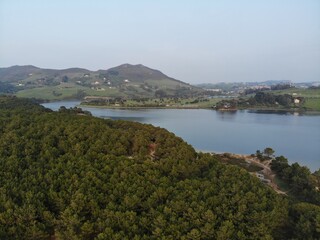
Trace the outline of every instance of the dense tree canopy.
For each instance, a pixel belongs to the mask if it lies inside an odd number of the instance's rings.
[[[14,93],[17,91],[17,88],[13,85],[9,83],[3,82],[0,81],[0,94],[4,94],[2,93],[6,94],[11,93],[9,94]]]
[[[291,188],[291,193],[297,198],[306,202],[314,203],[315,204],[320,205],[320,190],[319,192],[320,185],[320,181],[319,170],[312,174],[308,168],[304,166],[301,166],[297,163],[289,164],[287,158],[280,156],[275,158],[272,162],[271,166],[272,170],[276,172],[279,178],[286,182]]]
[[[283,197],[278,195],[244,170],[237,167],[222,164],[209,154],[197,154],[194,149],[179,138],[163,129],[132,122],[99,119],[63,109],[59,112],[53,112],[29,101],[12,98],[0,98],[0,239],[274,239],[284,239],[288,236],[288,201]],[[304,207],[296,206],[290,213],[295,225],[303,227],[304,222],[311,222],[309,234],[316,234],[311,227],[319,224],[319,215],[310,213],[305,221],[301,212]],[[306,206],[310,210],[314,205]]]

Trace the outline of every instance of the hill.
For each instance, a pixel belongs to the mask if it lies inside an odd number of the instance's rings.
[[[157,70],[149,68],[140,64],[136,65],[125,64],[106,70],[90,71],[86,69],[78,68],[73,68],[61,70],[47,69],[43,69],[33,66],[14,66],[7,68],[0,68],[0,82],[6,83],[16,88],[17,95],[23,97],[33,97],[50,100],[55,99],[77,98],[81,99],[85,96],[120,97],[127,98],[142,98],[184,96],[191,96],[202,92],[202,90],[183,82],[170,77]]]
[[[315,205],[303,203],[289,205],[285,197],[278,195],[244,170],[237,167],[223,164],[209,154],[199,154],[189,145],[164,129],[132,122],[105,120],[81,114],[77,111],[63,109],[58,112],[53,112],[31,101],[16,98],[0,97],[0,183],[0,239],[274,239],[318,239],[320,234],[316,229],[319,223],[320,208]]]
[[[150,80],[169,79],[174,81],[178,81],[176,80],[167,76],[161,72],[157,70],[152,69],[142,65],[143,64],[134,65],[128,64],[124,64],[117,67],[111,68],[107,70],[99,70],[98,72],[102,74],[103,74],[110,79],[114,78],[118,78],[122,80],[129,79],[132,81],[138,82],[142,82]],[[181,84],[182,82],[179,81]]]

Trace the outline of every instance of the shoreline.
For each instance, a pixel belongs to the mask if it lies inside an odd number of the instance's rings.
[[[272,171],[270,165],[272,160],[268,160],[264,162],[260,160],[255,156],[245,154],[227,153],[217,153],[207,151],[210,155],[218,157],[218,161],[230,165],[235,165],[241,168],[246,170],[249,174],[254,176],[258,178],[261,182],[267,185],[273,189],[273,190],[279,194],[287,195],[287,193],[281,189],[278,185],[276,181],[276,174]],[[199,153],[204,151],[195,150]],[[257,169],[251,169],[255,167]]]
[[[92,112],[98,112],[96,117],[109,118],[117,120],[118,119],[135,121],[144,123],[144,120],[140,120],[139,118],[145,116],[147,117],[149,115],[143,115],[149,112],[158,112],[158,114],[166,116],[166,112],[170,113],[175,111],[173,110],[161,110],[162,109],[169,109],[167,108],[158,108],[159,110],[155,109],[146,108],[117,108],[114,110],[102,107],[98,108],[95,110],[94,106],[90,106],[91,108],[86,109],[84,105],[79,105],[80,101],[72,101],[72,100],[68,102],[75,102],[75,105],[71,105],[66,102],[60,102],[46,106],[49,108],[54,107],[58,111],[60,105],[64,105],[68,107],[72,107],[76,106]],[[258,114],[250,114],[247,111],[239,110],[238,114],[229,112],[221,113],[207,110],[199,111],[183,111],[179,109],[176,111],[182,114],[187,113],[192,115],[193,114],[204,113],[213,115],[214,118],[219,117],[223,115],[227,116],[231,115],[241,115],[245,114],[246,116],[251,118],[251,115],[254,117],[257,116],[258,118]],[[196,148],[196,152],[207,152],[216,154],[220,154],[224,152],[218,150],[208,146],[208,149],[204,148]],[[313,158],[310,158],[305,164],[312,169],[312,172],[318,170],[312,165],[316,165]],[[242,151],[242,149],[237,149],[241,151],[239,154],[236,150],[234,153],[240,155],[249,155],[255,152],[251,149],[247,149],[250,151]],[[304,161],[302,157],[300,157],[301,159],[294,158],[288,160],[292,163],[297,162],[299,163]],[[290,115],[288,112],[287,115],[283,114],[284,118],[292,119],[294,118],[298,118],[299,116]],[[266,113],[261,115],[270,118],[274,116],[281,116],[278,114],[270,114],[269,117]],[[135,116],[130,119],[124,116]],[[233,153],[232,149],[229,149],[229,151],[224,151]],[[320,117],[315,115],[314,115],[313,119]],[[140,112],[137,116],[135,112]],[[129,109],[127,113],[126,109]],[[307,119],[307,116],[303,117]],[[270,145],[269,143],[265,145]]]
[[[201,107],[197,106],[197,107],[188,106],[184,107],[170,106],[159,106],[155,107],[147,106],[110,106],[88,105],[79,103],[78,107],[94,108],[109,109],[131,110],[148,109],[176,109],[181,110],[185,109],[187,110],[192,109],[196,109],[200,110],[201,109],[218,111],[219,112],[234,112],[246,110],[246,111],[254,113],[290,113],[295,114],[295,113],[303,115],[320,115],[320,111],[312,110],[285,109],[263,108],[252,108],[228,109],[216,109],[212,107]]]
[[[255,154],[255,153],[250,154],[242,153],[224,152],[219,152],[208,150],[204,150],[196,149],[194,150],[198,153],[207,153],[213,155],[217,155],[221,156],[225,154],[237,158],[242,159],[257,158],[250,155]],[[287,157],[289,164],[293,165],[291,164],[297,163],[301,166],[307,167],[311,172],[317,171],[319,169],[312,170],[309,166],[305,165],[301,165],[298,161],[290,161],[289,157],[288,159]]]
[[[134,107],[126,106],[128,107],[118,106],[106,106],[92,105],[88,105],[80,104],[77,106],[81,107],[94,108],[111,109],[122,109],[126,110],[135,109],[200,109],[215,110],[214,108],[210,107],[180,107],[166,106],[160,107],[162,106],[154,107],[150,107],[138,106]]]
[[[217,109],[212,106],[205,107],[197,106],[160,106],[114,106],[82,104],[82,100],[76,99],[67,99],[49,100],[45,100],[41,99],[42,103],[66,102],[72,102],[76,101],[80,102],[76,107],[94,108],[109,109],[137,110],[142,109],[176,109],[180,110],[187,109],[187,110],[192,109],[197,109],[214,110],[220,112],[234,112],[246,110],[246,111],[254,113],[289,113],[301,115],[308,115],[310,116],[315,115],[320,115],[320,111],[311,109],[293,109],[266,107],[256,107],[231,109]]]

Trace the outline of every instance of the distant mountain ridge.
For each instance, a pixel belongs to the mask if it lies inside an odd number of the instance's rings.
[[[140,81],[154,79],[154,80],[165,79],[169,79],[183,83],[183,82],[167,76],[158,70],[152,69],[141,64],[134,65],[126,63],[118,66],[110,68],[106,70],[101,69],[97,71],[92,71],[87,69],[81,68],[54,69],[47,69],[36,67],[32,65],[23,65],[21,66],[17,65],[5,68],[0,68],[0,81],[15,82],[29,77],[34,74],[54,75],[58,75],[81,74],[95,74],[110,75],[110,76],[114,75],[124,79],[129,79],[135,81]]]
[[[147,67],[141,64],[134,65],[126,63],[106,70],[91,71],[83,68],[71,68],[59,70],[55,69],[45,69],[36,67],[31,65],[19,66],[14,66],[6,68],[0,68],[0,82],[4,82],[17,87],[20,94],[25,97],[30,97],[38,90],[36,93],[41,98],[49,99],[62,98],[71,98],[80,91],[82,97],[85,95],[96,96],[119,97],[127,97],[131,98],[144,97],[153,97],[160,94],[162,96],[179,96],[195,94],[203,90],[181,81],[168,76],[158,70]],[[45,92],[48,94],[39,94],[39,91]]]
[[[91,72],[90,70],[79,68],[72,68],[59,70],[55,69],[45,69],[33,66],[34,65],[24,65],[22,66],[17,65],[5,68],[0,68],[0,81],[5,82],[9,82],[14,83],[18,81],[22,81],[27,79],[34,75],[45,77],[50,78],[48,77],[55,76],[73,73],[82,73],[82,74],[86,73]]]

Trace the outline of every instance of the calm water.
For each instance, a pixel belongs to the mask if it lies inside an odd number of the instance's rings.
[[[252,113],[248,111],[226,112],[198,109],[194,110],[188,109],[179,110],[173,109],[152,109],[130,110],[120,110],[93,108],[82,108],[89,111],[95,116],[105,118],[130,120],[148,123],[165,128],[179,136],[198,150],[220,152],[230,152],[244,154],[249,154],[254,153],[258,149],[262,150],[267,147],[272,147],[275,151],[275,155],[283,155],[287,157],[291,163],[296,162],[302,165],[306,165],[313,171],[320,169],[320,116],[299,116],[291,114],[259,113]],[[80,103],[72,100],[72,102],[57,102],[42,104],[46,107],[56,110],[61,106],[72,107]]]

